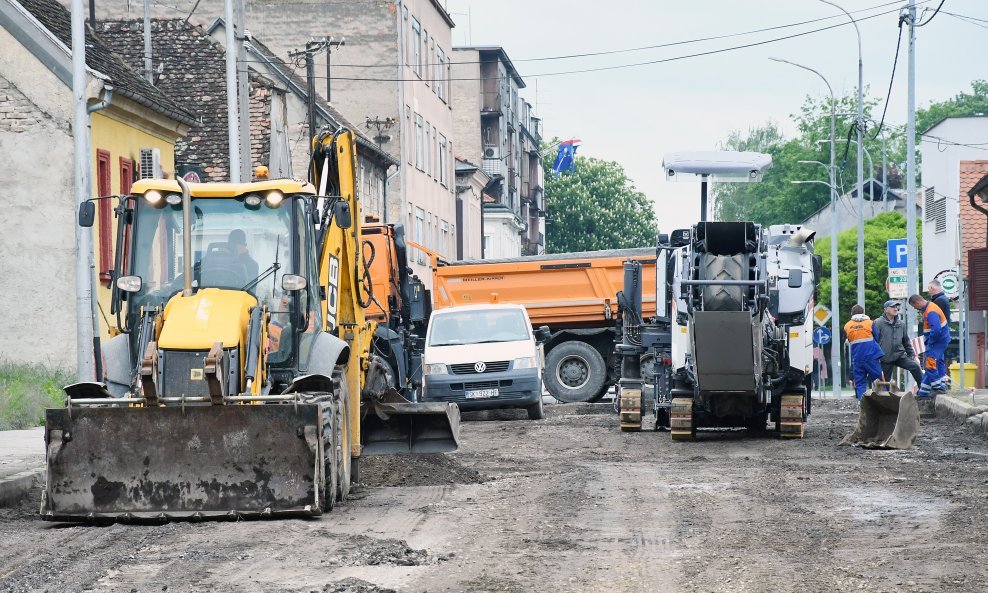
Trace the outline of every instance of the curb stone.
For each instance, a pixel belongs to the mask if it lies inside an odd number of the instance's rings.
[[[981,435],[988,435],[988,406],[976,406],[966,403],[946,394],[941,394],[936,397],[935,406],[936,416],[948,416],[960,421]]]
[[[44,483],[45,479],[45,468],[39,468],[37,469],[27,470],[2,479],[0,479],[0,507],[15,504],[21,499],[25,497],[32,489]]]

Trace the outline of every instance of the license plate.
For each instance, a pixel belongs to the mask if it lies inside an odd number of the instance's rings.
[[[500,394],[498,389],[484,389],[482,390],[478,390],[466,391],[466,399],[478,399],[496,397]]]

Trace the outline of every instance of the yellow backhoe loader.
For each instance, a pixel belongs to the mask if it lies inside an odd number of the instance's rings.
[[[111,309],[117,335],[102,345],[102,381],[68,385],[66,406],[46,411],[47,479],[41,510],[43,519],[62,521],[153,519],[295,515],[319,515],[346,497],[361,455],[452,451],[458,446],[459,410],[452,404],[410,404],[388,386],[386,364],[372,353],[376,324],[365,318],[367,271],[361,256],[360,204],[354,188],[355,142],[348,130],[315,139],[311,183],[284,179],[237,183],[188,184],[181,180],[140,180],[116,207],[118,226]],[[91,200],[80,207],[80,225],[92,227],[95,209]]]

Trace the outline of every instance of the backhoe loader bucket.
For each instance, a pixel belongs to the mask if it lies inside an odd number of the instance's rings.
[[[459,407],[452,403],[410,403],[393,390],[389,390],[383,401],[376,402],[362,421],[362,454],[370,455],[445,453],[455,451],[458,447],[460,418]]]
[[[859,445],[866,448],[887,449],[907,449],[912,447],[918,435],[920,426],[918,405],[914,395],[910,392],[902,394],[889,391],[886,385],[879,389],[874,389],[865,393],[860,402],[859,414],[854,432],[846,437],[840,444]],[[883,386],[880,382],[875,386]]]
[[[166,407],[77,407],[46,410],[47,480],[41,511],[43,519],[61,521],[197,518],[286,515],[320,515],[323,502],[324,462],[323,425],[318,404],[281,404]]]

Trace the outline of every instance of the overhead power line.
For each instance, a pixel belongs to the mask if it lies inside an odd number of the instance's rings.
[[[944,4],[945,0],[941,0],[939,4],[933,14],[927,19],[921,23],[914,25],[917,27],[921,27],[926,25],[930,23],[937,15]]]
[[[844,19],[843,15],[838,14],[819,18],[745,31],[664,43],[627,48],[580,53],[527,58],[512,59],[512,63],[549,61],[601,56],[652,50],[745,36],[789,28],[837,19]],[[901,5],[901,0],[888,2],[850,12],[854,14],[864,13],[894,5]],[[335,65],[357,68],[371,68],[394,67],[394,64],[337,64]],[[454,61],[453,64],[478,64],[482,61]],[[447,64],[423,63],[422,67],[433,67]],[[923,0],[917,3],[922,4],[933,0]]]
[[[896,71],[898,58],[900,50],[901,44],[903,25],[906,18],[904,14],[901,13],[898,24],[898,35],[896,49],[886,98],[881,119],[875,134],[874,138],[878,138],[882,131],[884,125]]]
[[[522,75],[525,79],[609,71],[672,62],[687,59],[712,55],[774,43],[851,25],[850,20],[839,23],[788,35],[755,42],[689,54],[645,61],[590,68]],[[422,81],[427,82],[500,80],[502,76],[480,77],[454,77],[443,79],[416,76],[411,78],[397,78],[350,76],[332,76],[331,80],[377,82],[411,82]],[[896,9],[878,13],[857,19],[858,22],[900,12]],[[317,76],[316,78],[325,79],[326,77]]]

